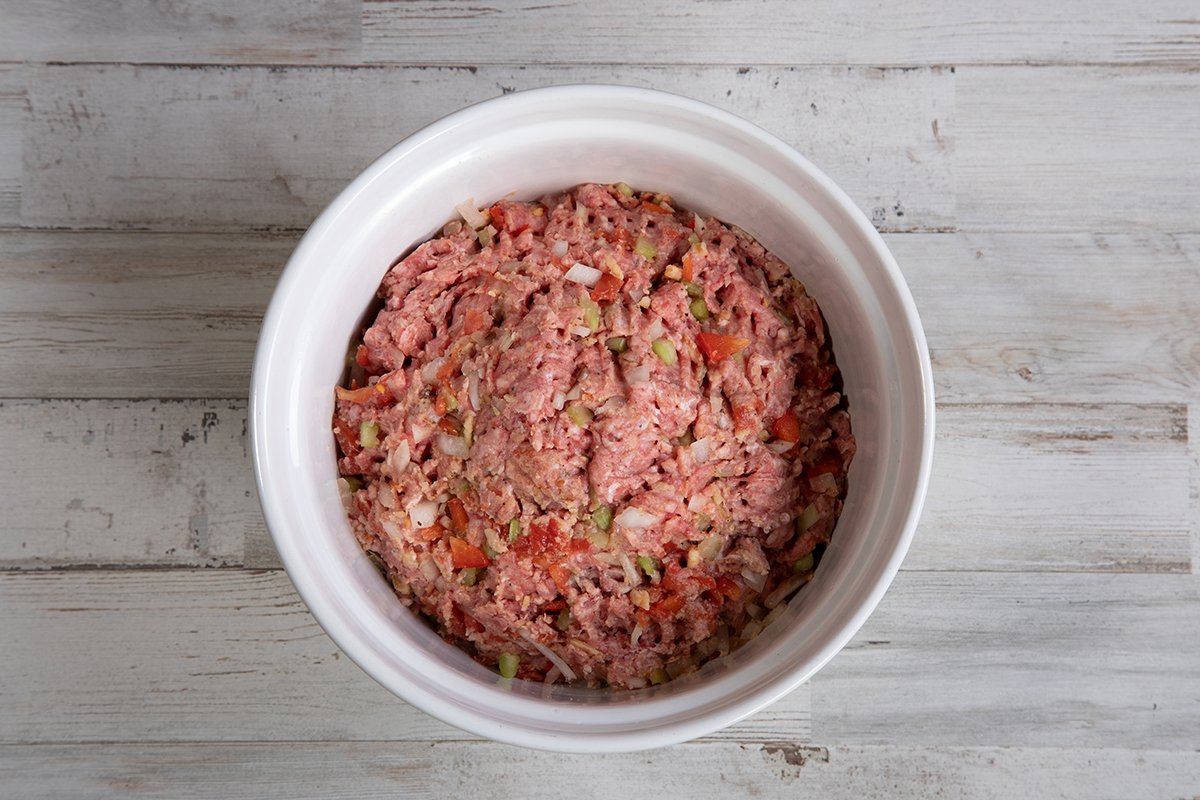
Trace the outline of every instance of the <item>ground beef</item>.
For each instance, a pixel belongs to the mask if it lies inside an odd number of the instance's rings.
[[[741,229],[679,209],[667,196],[590,183],[536,202],[500,201],[483,212],[487,223],[480,231],[456,221],[390,268],[378,292],[384,304],[361,339],[347,385],[338,387],[333,423],[350,520],[358,540],[385,571],[401,601],[429,619],[443,637],[487,665],[521,678],[634,688],[679,676],[749,640],[783,610],[786,599],[810,578],[839,515],[855,443],[821,312],[786,266]]]

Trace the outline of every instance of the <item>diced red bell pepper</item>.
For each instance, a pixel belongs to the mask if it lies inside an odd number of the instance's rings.
[[[547,570],[559,592],[565,596],[569,587],[569,580],[571,576],[571,570],[562,564],[550,564]]]
[[[707,332],[702,332],[697,335],[697,343],[701,351],[710,362],[717,363],[750,346],[750,340],[748,339]]]
[[[658,214],[671,214],[672,212],[657,203],[647,200],[643,200],[641,204],[644,210]]]
[[[619,295],[622,284],[622,280],[611,273],[605,272],[591,290],[590,295],[591,299],[598,304],[605,305],[609,304],[616,300]]]
[[[480,568],[489,566],[491,562],[483,551],[458,537],[449,537],[452,557],[452,565],[454,569],[469,568]]]
[[[686,282],[692,282],[694,278],[694,261],[690,250],[682,255],[681,264],[681,279]]]
[[[801,431],[799,422],[795,414],[789,410],[773,422],[771,426],[771,432],[775,438],[784,441],[793,443],[798,442],[801,436]]]
[[[447,510],[452,523],[456,531],[460,533],[465,533],[468,527],[469,521],[469,516],[461,499],[456,497],[450,499],[447,503]]]
[[[723,595],[732,601],[736,601],[741,597],[742,591],[740,585],[726,576],[723,575],[716,578],[716,589]]]
[[[667,596],[650,607],[650,613],[655,619],[664,620],[674,617],[684,607],[687,598],[681,593],[676,593]]]

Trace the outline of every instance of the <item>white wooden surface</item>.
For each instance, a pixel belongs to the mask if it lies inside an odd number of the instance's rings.
[[[0,453],[0,797],[609,797],[652,791],[664,797],[1200,797],[1200,262],[1200,17],[1194,2],[807,3],[767,0],[517,3],[369,0],[107,2],[0,0]],[[464,104],[518,89],[574,81],[650,85],[707,100],[753,120],[805,152],[843,186],[883,232],[907,277],[926,324],[939,399],[937,456],[928,507],[904,570],[860,635],[808,685],[761,713],[704,740],[655,752],[603,757],[561,757],[482,742],[400,703],[345,659],[310,616],[281,571],[256,505],[245,433],[246,392],[257,325],[281,267],[304,227],[357,171],[401,136]]]

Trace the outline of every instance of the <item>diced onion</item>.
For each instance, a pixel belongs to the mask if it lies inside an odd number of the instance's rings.
[[[823,473],[809,479],[810,487],[815,493],[837,495],[837,485],[836,480],[832,474],[828,473]]]
[[[775,441],[766,444],[766,447],[773,452],[780,455],[790,450],[794,446],[794,442],[782,441]]]
[[[615,522],[624,527],[636,529],[644,528],[657,523],[661,521],[661,517],[631,506],[624,509],[620,514],[615,517]]]
[[[421,367],[420,374],[423,381],[427,384],[435,384],[437,381],[437,373],[445,361],[444,357],[439,357],[428,362]]]
[[[594,287],[602,276],[602,271],[576,261],[564,275],[566,280],[581,284],[589,288]]]
[[[454,436],[444,433],[439,433],[437,441],[439,448],[448,455],[454,456],[466,460],[469,456],[469,446],[464,438],[460,436]]]
[[[697,440],[690,445],[691,456],[698,462],[703,462],[707,461],[711,454],[711,441],[707,438],[702,438]]]
[[[632,647],[636,648],[639,640],[643,632],[643,628],[640,623],[636,623],[631,633],[630,643]]]
[[[340,497],[345,508],[348,512],[352,509],[353,501],[353,492],[348,481],[344,478],[338,478],[337,483]]]
[[[689,499],[686,506],[689,511],[696,513],[702,510],[705,506],[707,501],[704,495],[700,494],[694,494]]]
[[[575,335],[581,337],[586,337],[592,333],[591,329],[585,326],[575,326],[571,328],[571,332]]]
[[[479,411],[481,407],[479,391],[479,378],[477,374],[472,374],[468,380],[468,397],[473,410]]]
[[[662,337],[664,330],[663,324],[661,318],[656,317],[652,323],[646,328],[646,337],[652,340]]]
[[[577,676],[566,662],[560,657],[548,648],[538,642],[525,632],[521,630],[521,635],[536,649],[550,661],[553,665],[559,669],[563,676],[567,681],[572,682],[576,680]]]
[[[650,381],[650,370],[648,366],[644,365],[630,368],[625,372],[625,377],[628,383],[634,384],[644,383]]]
[[[561,411],[564,407],[567,399],[566,394],[560,391],[556,391],[552,398],[552,403],[556,411]]]
[[[756,592],[761,592],[765,585],[767,576],[768,575],[754,572],[748,568],[741,570],[741,575],[749,588]]]
[[[430,527],[436,521],[438,514],[438,504],[430,500],[426,500],[417,503],[409,509],[409,518],[414,528],[422,529]]]
[[[414,443],[418,444],[427,440],[433,431],[433,427],[414,422],[411,427],[412,434]]]
[[[487,225],[488,219],[478,209],[475,205],[473,197],[469,197],[454,207],[467,223],[473,228],[478,229]]]
[[[564,240],[557,240],[552,246],[551,251],[554,256],[561,258],[567,254],[569,247],[568,242]]]
[[[421,562],[420,567],[422,573],[428,581],[434,581],[439,577],[440,572],[436,564],[432,558],[426,558]]]
[[[393,541],[400,542],[402,539],[402,532],[398,524],[390,519],[384,518],[380,520],[380,524],[383,529]]]
[[[618,550],[617,553],[620,564],[625,574],[627,584],[630,588],[639,586],[641,582],[641,575],[634,566],[632,561],[624,550]]]
[[[714,561],[720,556],[723,544],[721,536],[714,534],[701,542],[696,548],[702,558],[706,561]]]
[[[394,477],[398,477],[409,464],[411,460],[410,446],[407,439],[401,439],[399,443],[388,455],[388,463]]]

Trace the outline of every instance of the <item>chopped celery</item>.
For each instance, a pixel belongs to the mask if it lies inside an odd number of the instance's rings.
[[[688,296],[694,298],[699,298],[703,296],[703,288],[694,282],[685,282],[683,285]]]
[[[379,428],[377,422],[373,421],[365,421],[360,424],[359,442],[360,446],[367,448],[376,447],[379,443]]]
[[[481,549],[488,558],[490,560],[495,560],[497,553],[491,548],[489,544],[485,541],[482,545]]]
[[[578,404],[573,404],[567,408],[567,414],[571,421],[580,427],[586,427],[594,417],[594,413],[586,407]]]
[[[598,331],[600,327],[600,307],[585,294],[580,301],[580,305],[583,310],[583,318],[586,325],[592,332]]]
[[[618,193],[624,197],[631,197],[635,191],[629,185],[623,182],[618,182],[615,186]]]
[[[618,354],[625,352],[628,348],[627,338],[623,336],[616,337],[612,337],[606,340],[606,347],[611,351]]]
[[[608,531],[611,526],[613,518],[612,508],[607,505],[601,505],[592,513],[592,520],[599,529],[603,531]]]
[[[507,679],[515,677],[519,666],[520,660],[518,655],[510,653],[502,653],[498,659],[498,669],[501,676]]]
[[[702,321],[707,320],[710,315],[706,302],[703,298],[698,297],[692,300],[688,306],[692,314],[697,320]]]
[[[669,339],[656,339],[651,346],[653,351],[664,364],[673,365],[678,362],[677,353],[674,345]]]
[[[635,561],[647,576],[653,578],[658,574],[658,569],[659,565],[657,560],[652,557],[643,555],[638,555]]]
[[[482,248],[483,247],[490,246],[497,231],[491,224],[477,231],[477,238]]]
[[[521,533],[521,525],[519,519],[513,519],[509,522],[508,529],[508,541],[511,542],[515,541]]]
[[[793,565],[793,573],[798,574],[804,572],[811,571],[814,567],[815,560],[812,553],[808,553],[795,561]]]
[[[355,492],[363,487],[363,481],[357,476],[343,476],[343,480],[345,481],[348,488],[351,492]]]
[[[814,504],[809,504],[801,513],[797,519],[797,533],[802,534],[808,530],[811,526],[817,522],[819,514]]]
[[[647,260],[653,259],[657,254],[657,248],[653,244],[643,237],[639,236],[635,244],[635,251],[640,255]]]
[[[481,568],[463,568],[460,572],[460,581],[463,586],[474,586],[478,579]]]
[[[650,674],[649,678],[651,683],[654,685],[659,685],[669,681],[669,676],[665,669],[661,668],[655,668]]]

